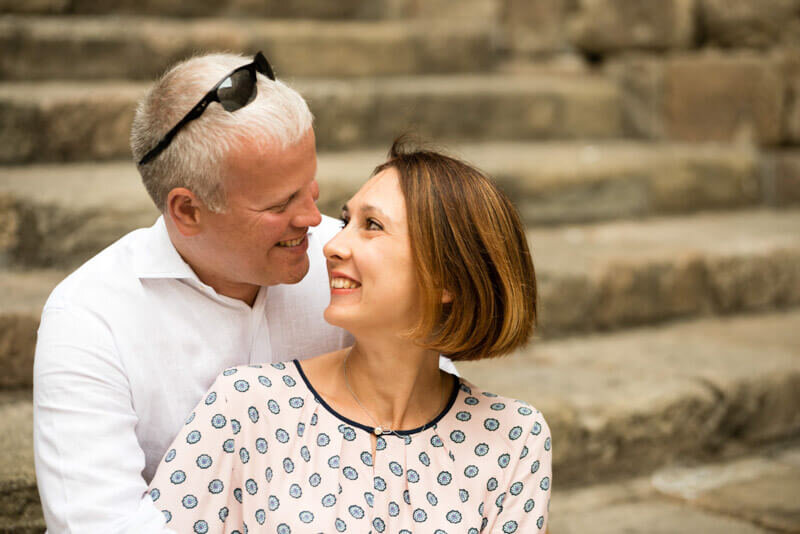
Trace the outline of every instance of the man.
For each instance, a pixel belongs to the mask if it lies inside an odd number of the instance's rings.
[[[341,348],[352,342],[348,334],[323,322],[323,311],[329,300],[329,284],[321,246],[340,228],[335,220],[321,216],[315,204],[317,197],[315,141],[310,110],[300,95],[277,80],[261,53],[250,63],[240,56],[224,54],[193,58],[174,67],[157,82],[140,102],[132,127],[131,148],[146,188],[162,215],[152,227],[131,232],[86,263],[54,289],[43,311],[34,365],[34,443],[37,480],[49,533],[167,532],[163,516],[144,492],[160,460],[187,416],[220,371],[229,366],[304,358]]]

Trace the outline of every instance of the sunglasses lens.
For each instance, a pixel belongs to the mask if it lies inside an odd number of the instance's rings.
[[[252,70],[248,69],[241,69],[233,73],[221,83],[217,90],[217,94],[221,104],[226,111],[231,112],[238,110],[253,101],[256,95],[256,89],[255,76]]]

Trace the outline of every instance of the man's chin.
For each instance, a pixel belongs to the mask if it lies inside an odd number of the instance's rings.
[[[292,269],[287,269],[287,270],[279,283],[289,285],[298,283],[303,280],[308,273],[310,268],[309,259],[306,257],[302,265],[296,266]]]

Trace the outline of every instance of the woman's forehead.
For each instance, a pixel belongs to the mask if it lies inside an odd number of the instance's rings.
[[[395,169],[391,168],[383,171],[370,178],[352,198],[347,205],[350,211],[362,210],[367,207],[373,207],[387,214],[395,221],[405,220],[405,200],[399,182],[399,178]]]

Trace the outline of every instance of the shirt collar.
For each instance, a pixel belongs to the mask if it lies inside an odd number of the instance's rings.
[[[144,230],[143,238],[135,253],[134,260],[136,273],[139,278],[144,279],[170,278],[175,279],[189,279],[200,282],[198,277],[177,251],[168,234],[163,214],[151,227]]]

